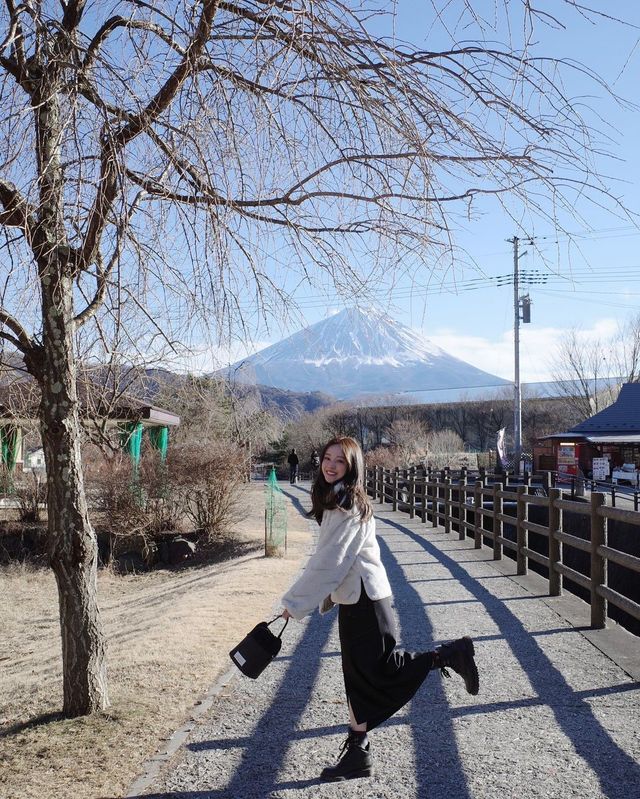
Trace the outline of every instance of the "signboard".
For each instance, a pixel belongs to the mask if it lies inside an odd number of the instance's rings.
[[[592,464],[593,478],[595,481],[606,480],[609,475],[609,458],[593,458]]]

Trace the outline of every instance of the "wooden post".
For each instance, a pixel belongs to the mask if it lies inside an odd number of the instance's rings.
[[[549,502],[548,525],[549,544],[548,542],[549,560],[549,592],[551,596],[558,596],[562,594],[563,583],[562,576],[556,569],[556,564],[562,561],[562,544],[556,537],[556,532],[561,529],[562,523],[562,510],[556,507],[556,501],[561,499],[561,491],[555,487],[550,490]]]
[[[437,514],[439,507],[439,502],[440,490],[438,484],[440,479],[437,475],[433,484],[432,505],[432,527],[434,528],[438,526],[438,518]]]
[[[522,549],[528,546],[528,532],[523,524],[528,520],[528,504],[525,499],[528,486],[517,486],[517,515],[516,528],[517,550],[517,575],[526,575],[528,571],[528,560]]]
[[[502,520],[498,518],[498,515],[503,513],[503,498],[497,494],[503,490],[503,485],[500,481],[493,484],[493,560],[502,560],[502,545],[497,539],[503,535],[503,524]]]
[[[392,510],[395,512],[398,508],[398,489],[399,481],[398,479],[399,475],[399,471],[398,467],[395,467],[393,474],[392,499]]]
[[[421,521],[423,524],[426,523],[427,515],[427,480],[426,473],[423,473],[421,485]]]
[[[483,504],[483,498],[482,491],[484,484],[484,480],[478,480],[475,482],[474,493],[474,543],[475,549],[480,549],[482,545],[482,529],[483,517],[480,511],[482,510]]]
[[[409,508],[409,518],[414,520],[415,516],[415,467],[411,467],[409,478],[409,494],[408,498]]]
[[[467,479],[467,472],[465,467],[461,473],[460,483],[458,489],[459,493],[458,516],[458,524],[459,528],[458,533],[459,540],[464,540],[466,536],[466,528],[465,524],[467,520],[467,514],[465,506],[466,501]]]
[[[599,516],[597,510],[605,504],[605,495],[594,491],[591,495],[591,620],[591,627],[600,629],[606,627],[607,609],[607,600],[597,593],[598,586],[607,584],[607,560],[597,552],[598,547],[607,545],[607,522],[606,518]]]
[[[451,479],[447,472],[444,482],[444,500],[443,498],[444,506],[444,530],[446,534],[450,534],[451,530],[451,499],[452,495],[451,484]]]

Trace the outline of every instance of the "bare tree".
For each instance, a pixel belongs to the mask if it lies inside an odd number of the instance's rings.
[[[424,457],[427,453],[430,435],[425,425],[414,419],[396,419],[387,430],[387,434],[390,444],[401,453],[401,460],[405,463],[413,462]]]
[[[640,378],[640,312],[620,325],[611,343],[609,358],[611,366],[610,371],[623,378],[623,382],[638,382]]]
[[[640,313],[620,325],[615,333],[607,339],[592,338],[579,328],[572,328],[558,345],[551,361],[554,379],[565,396],[567,404],[583,419],[587,418],[613,403],[618,395],[621,383],[636,382],[640,377]]]
[[[528,50],[537,23],[555,20],[535,10],[527,0],[496,0],[495,13],[501,25],[516,9],[524,13],[524,41],[502,46],[480,41],[421,50],[371,33],[377,10],[337,0],[113,0],[108,4],[74,0],[6,0],[0,13],[1,114],[0,219],[4,234],[0,288],[0,338],[20,352],[40,391],[39,417],[48,475],[50,557],[60,596],[65,715],[81,715],[108,705],[104,642],[96,599],[97,542],[87,514],[80,455],[80,424],[76,384],[80,333],[95,344],[92,355],[158,350],[197,340],[206,331],[240,333],[256,307],[277,312],[288,302],[287,275],[311,279],[314,267],[331,278],[338,291],[363,292],[391,264],[401,263],[404,254],[444,253],[449,246],[449,213],[458,207],[467,214],[476,197],[487,194],[516,196],[549,218],[548,208],[572,209],[576,195],[604,197],[590,163],[590,132],[557,78],[562,63],[536,59]],[[466,40],[479,20],[472,0],[458,0]],[[592,14],[583,4],[565,0],[565,7]],[[372,248],[380,237],[394,245],[393,250]]]

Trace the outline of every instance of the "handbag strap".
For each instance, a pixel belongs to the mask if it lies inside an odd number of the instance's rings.
[[[280,639],[289,621],[289,618],[287,618],[282,628],[277,636]],[[282,615],[278,615],[273,619],[271,621],[267,622],[267,626],[269,626],[274,623],[280,619],[282,619]]]

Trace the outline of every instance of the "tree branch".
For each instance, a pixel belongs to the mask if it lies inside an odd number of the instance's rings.
[[[161,26],[145,21],[128,19],[121,16],[113,16],[104,23],[95,35],[88,46],[82,68],[84,72],[90,67],[97,54],[99,48],[110,32],[120,27],[150,31],[154,33],[181,56],[185,56],[185,50],[176,43],[174,39],[165,33]]]
[[[118,226],[117,241],[106,268],[102,266],[102,261],[98,251],[97,255],[96,288],[95,294],[84,309],[76,315],[74,321],[78,327],[82,326],[97,312],[103,301],[106,291],[109,277],[120,258],[125,231],[145,193],[144,191],[139,191],[128,210],[125,222]]]
[[[0,178],[0,202],[5,210],[0,212],[0,223],[9,226],[21,228],[27,237],[31,239],[31,232],[34,221],[32,217],[34,211],[16,187],[10,182]]]
[[[219,0],[202,0],[203,8],[194,36],[190,42],[180,63],[157,93],[142,111],[130,117],[128,122],[113,136],[105,134],[107,138],[102,147],[101,160],[102,164],[98,191],[90,217],[85,238],[80,251],[79,265],[82,270],[95,261],[95,254],[111,208],[117,194],[117,177],[118,171],[116,160],[118,153],[128,143],[151,126],[155,119],[166,110],[184,82],[193,71],[209,37]]]
[[[86,6],[86,0],[66,0],[68,1],[62,4],[64,11],[62,22],[63,29],[70,32],[76,29],[79,25]]]
[[[16,8],[13,0],[5,0],[11,23],[10,31],[6,41],[3,45],[2,49],[10,43],[13,44],[13,48],[15,55],[15,59],[11,61],[15,66],[15,71],[9,70],[19,80],[24,73],[26,65],[26,57],[24,47],[24,41],[22,29],[19,19],[20,13],[29,11],[28,5],[24,4]],[[7,63],[2,64],[8,69]],[[9,60],[4,59],[2,60],[8,62]]]
[[[0,308],[0,325],[9,328],[14,335],[8,333],[0,327],[0,337],[10,342],[18,349],[25,354],[31,351],[32,347],[32,343],[27,332],[24,328],[12,315]]]

